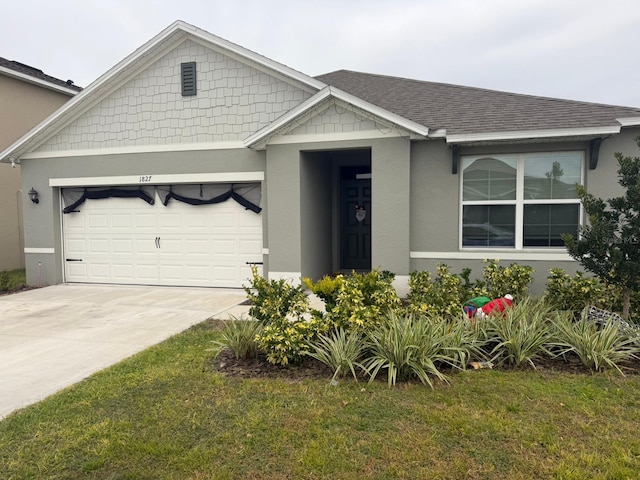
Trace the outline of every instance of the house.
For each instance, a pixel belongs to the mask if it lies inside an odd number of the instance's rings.
[[[22,164],[24,189],[36,189],[39,203],[32,203],[25,194],[25,248],[28,283],[76,282],[239,287],[250,274],[250,265],[258,265],[269,278],[317,277],[341,270],[366,270],[377,267],[394,272],[399,287],[406,283],[410,272],[446,263],[456,270],[468,266],[478,272],[487,257],[533,265],[542,287],[549,267],[578,268],[561,244],[560,233],[575,233],[584,216],[574,186],[581,182],[595,195],[609,197],[618,189],[614,151],[637,155],[635,139],[640,133],[640,109],[530,96],[341,70],[313,78],[179,20],[104,74],[32,131],[0,154],[0,160]]]
[[[0,57],[0,152],[9,146],[78,92],[80,88],[72,84],[45,74],[40,70],[21,63]],[[0,164],[0,241],[0,271],[23,268],[24,264],[22,223],[21,178],[19,165],[8,163]]]

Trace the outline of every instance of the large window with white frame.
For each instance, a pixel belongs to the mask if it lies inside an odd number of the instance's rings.
[[[563,247],[562,234],[567,233],[577,237],[581,210],[576,184],[583,184],[584,153],[579,151],[514,154],[466,156],[462,158],[461,193],[461,244],[462,248],[489,247],[519,249],[541,247]]]

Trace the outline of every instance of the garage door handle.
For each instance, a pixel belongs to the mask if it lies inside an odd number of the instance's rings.
[[[160,237],[156,237],[155,240],[156,248],[160,248]]]
[[[68,262],[80,262],[84,260],[82,259],[68,258],[64,259]]]

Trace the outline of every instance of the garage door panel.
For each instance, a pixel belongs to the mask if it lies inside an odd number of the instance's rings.
[[[159,200],[152,206],[138,199],[112,198],[86,202],[79,212],[63,216],[64,247],[66,256],[82,262],[65,262],[67,282],[80,282],[241,287],[252,274],[246,262],[262,262],[262,217],[232,201],[209,205],[194,206],[179,202],[171,202],[166,208]]]

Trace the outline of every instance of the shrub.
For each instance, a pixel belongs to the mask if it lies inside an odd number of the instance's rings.
[[[547,304],[558,310],[569,310],[577,314],[579,312],[583,310],[585,306],[592,305],[603,307],[604,302],[605,288],[597,278],[584,277],[582,272],[578,271],[575,276],[572,277],[560,268],[551,268],[547,280],[547,284],[544,298]]]
[[[277,320],[283,319],[288,316],[297,318],[301,318],[303,314],[308,312],[309,308],[309,303],[308,298],[301,286],[295,286],[283,279],[277,280],[267,280],[259,274],[255,265],[252,269],[252,278],[250,287],[244,287],[248,297],[253,303],[249,311],[250,316],[259,321],[265,325]]]
[[[256,357],[258,352],[258,346],[256,342],[256,337],[262,330],[262,325],[259,321],[251,320],[243,320],[233,319],[230,321],[225,322],[220,334],[222,340],[217,340],[213,342],[214,347],[212,349],[217,357],[223,350],[228,349],[232,351],[236,359],[242,359],[244,360]]]
[[[450,317],[459,315],[462,307],[461,296],[461,278],[456,275],[451,273],[448,266],[444,264],[439,264],[437,268],[436,276],[432,281],[430,272],[426,271],[416,272],[412,272],[410,276],[409,283],[410,291],[407,297],[409,304],[409,312],[414,314],[429,315],[445,315]]]
[[[365,331],[379,324],[383,315],[400,307],[401,303],[392,284],[393,276],[388,274],[382,274],[376,270],[363,274],[354,272],[350,275],[342,278],[336,297],[335,306],[327,311],[326,319],[336,328],[343,328],[347,330],[355,329],[361,331]]]
[[[622,374],[620,363],[638,357],[640,350],[638,339],[622,333],[617,322],[611,320],[600,325],[588,317],[584,311],[579,320],[574,323],[572,315],[559,316],[554,323],[557,338],[553,345],[558,349],[557,356],[562,356],[568,353],[573,353],[577,355],[583,365],[595,371],[601,371],[607,369],[615,369]]]
[[[314,284],[310,278],[303,278],[303,283],[310,290],[325,302],[325,307],[327,311],[334,309],[337,303],[338,294],[344,282],[344,278],[343,275],[338,275],[333,277],[325,275]]]
[[[264,327],[261,332],[256,337],[256,342],[258,346],[266,355],[268,362],[274,364],[285,365],[299,363],[307,353],[309,348],[309,341],[313,334],[309,323],[303,320],[294,321],[282,320],[274,321]]]
[[[514,299],[518,300],[526,297],[529,285],[532,283],[534,270],[532,267],[525,265],[520,265],[513,263],[508,267],[498,266],[498,260],[484,260],[485,266],[483,270],[483,276],[487,291],[490,297],[494,298],[498,298],[508,294],[513,295]]]
[[[436,363],[445,362],[453,365],[454,361],[450,354],[452,348],[447,338],[448,334],[443,322],[430,321],[424,317],[419,317],[411,315],[397,315],[392,313],[387,316],[383,322],[367,334],[368,355],[363,363],[372,382],[383,368],[387,370],[387,378],[389,386],[393,386],[399,381],[415,376],[423,383],[433,387],[429,374],[447,382],[446,376],[438,370]]]
[[[336,330],[330,335],[319,335],[318,340],[311,344],[311,350],[308,355],[320,361],[329,367],[334,371],[333,380],[338,376],[345,376],[350,372],[357,381],[356,367],[364,369],[359,362],[364,350],[364,344],[362,335],[356,331],[352,331],[348,334],[343,328]]]
[[[25,269],[16,269],[18,270],[6,271],[0,271],[0,292],[11,292],[20,289],[26,285]]]
[[[503,314],[490,316],[477,322],[484,331],[489,342],[495,345],[491,352],[492,360],[498,363],[517,367],[526,362],[535,368],[534,360],[543,354],[548,354],[548,346],[553,339],[553,335],[549,320],[552,308],[542,301],[525,298],[519,303],[505,310]]]

